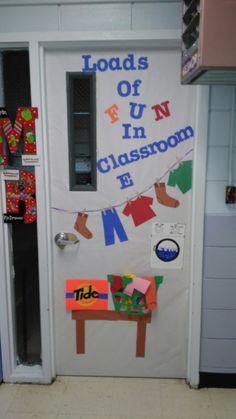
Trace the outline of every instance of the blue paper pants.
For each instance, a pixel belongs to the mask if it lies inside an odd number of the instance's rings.
[[[114,207],[113,209],[109,209],[102,212],[102,216],[104,231],[105,244],[106,246],[111,245],[115,243],[115,237],[114,232],[116,231],[118,237],[121,242],[129,240],[126,234],[126,233],[117,213]]]

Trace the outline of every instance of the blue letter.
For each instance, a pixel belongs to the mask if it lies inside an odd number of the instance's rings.
[[[122,124],[122,125],[124,128],[124,135],[121,137],[124,139],[130,139],[131,137],[129,134],[129,129],[131,126],[131,124]]]
[[[119,179],[121,184],[121,185],[120,189],[124,189],[130,187],[134,185],[134,183],[129,172],[125,173],[123,175],[117,176],[117,179]]]
[[[141,118],[143,114],[144,108],[146,108],[146,105],[144,104],[139,104],[131,102],[129,103],[130,105],[130,116],[135,119],[139,119]],[[136,115],[135,112],[135,107],[137,111],[136,110]]]
[[[96,66],[94,63],[93,65],[90,69],[89,64],[89,60],[91,57],[91,55],[83,55],[82,57],[84,61],[84,66],[82,70],[84,72],[95,72],[96,70]]]
[[[141,94],[139,93],[138,92],[138,88],[142,82],[141,80],[137,79],[136,79],[132,85],[134,92],[132,96],[138,96]]]
[[[123,80],[119,82],[117,86],[117,90],[119,95],[123,97],[126,97],[130,95],[131,91],[131,87],[130,83],[126,80]],[[125,90],[121,87],[124,85],[125,86]],[[123,89],[123,93],[122,91]]]
[[[108,164],[108,160],[107,158],[103,158],[103,159],[98,160],[97,165],[98,170],[102,173],[106,173],[110,171],[111,169],[110,165]],[[105,168],[102,167],[102,163],[104,162],[106,166],[105,167]]]

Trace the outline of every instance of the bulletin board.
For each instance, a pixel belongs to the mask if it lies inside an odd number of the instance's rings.
[[[73,375],[143,376],[152,377],[186,377],[187,332],[189,299],[189,265],[190,257],[192,172],[194,161],[195,121],[195,88],[179,84],[179,51],[170,49],[98,50],[69,50],[47,51],[45,58],[47,123],[51,196],[50,207],[53,236],[63,230],[77,235],[79,241],[78,245],[60,249],[53,243],[54,301],[55,335],[57,374]],[[80,323],[84,316],[65,309],[66,280],[107,280],[109,275],[121,276],[127,273],[139,278],[156,277],[164,278],[158,289],[158,305],[146,321],[145,352],[139,357],[136,350],[138,323],[133,320],[123,321],[116,315],[109,315],[113,321],[106,321],[102,314],[88,314],[90,322]],[[94,72],[96,79],[97,187],[96,191],[69,191],[68,129],[66,82],[66,72]],[[107,311],[115,312],[111,290],[108,286],[107,296],[108,300]],[[79,344],[78,333],[83,335],[85,348]]]

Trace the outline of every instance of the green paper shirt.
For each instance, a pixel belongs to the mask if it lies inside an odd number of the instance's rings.
[[[178,186],[182,193],[186,193],[187,192],[191,189],[192,185],[192,160],[187,160],[189,161],[184,161],[180,163],[179,167],[170,173],[168,181],[168,186]]]

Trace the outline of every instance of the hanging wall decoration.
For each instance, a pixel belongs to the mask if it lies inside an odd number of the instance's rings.
[[[186,161],[182,161],[177,168],[170,173],[168,181],[168,185],[171,186],[178,186],[178,187],[183,194],[184,194],[190,190],[192,186],[192,163],[191,159]]]
[[[193,151],[194,132],[190,109],[186,104],[179,106],[179,87],[176,88],[176,94],[170,86],[170,82],[164,87],[163,81],[166,74],[170,75],[168,67],[162,66],[158,59],[154,59],[152,55],[131,52],[124,54],[112,56],[108,54],[101,57],[96,54],[83,54],[80,58],[82,73],[95,73],[98,86],[101,78],[103,87],[98,96],[98,115],[99,125],[102,129],[96,134],[103,139],[98,145],[97,162],[97,172],[100,185],[106,185],[102,190],[109,204],[104,207],[88,207],[85,201],[86,212],[81,206],[71,211],[64,208],[53,208],[59,211],[78,214],[73,228],[86,239],[93,239],[97,232],[91,232],[86,225],[88,215],[97,212],[101,215],[101,230],[104,234],[104,246],[109,246],[122,243],[128,245],[129,233],[126,226],[138,227],[155,218],[160,219],[165,208],[175,210],[181,208],[181,196],[179,192],[186,194],[192,188],[192,162],[189,158]],[[120,197],[118,202],[114,199],[115,190]],[[112,200],[107,194],[108,190],[112,195]],[[127,216],[131,222],[127,221]]]
[[[24,207],[25,207],[23,216],[25,224],[29,224],[34,222],[37,217],[37,210],[35,194],[36,191],[35,178],[34,174],[26,170],[20,170],[19,181],[5,181],[6,195],[6,214],[4,214],[4,222],[14,222],[18,219],[14,216],[18,213],[21,217],[22,214],[19,214],[20,206],[20,202],[24,203]]]
[[[70,372],[86,374],[89,365],[89,373],[111,375],[170,376],[173,370],[178,377],[184,376],[186,370],[185,359],[187,336],[185,321],[188,306],[189,268],[189,248],[191,236],[191,203],[192,171],[195,142],[196,96],[195,88],[180,85],[176,69],[178,65],[178,51],[140,46],[134,50],[108,48],[85,51],[62,51],[58,54],[47,54],[45,62],[45,72],[47,80],[47,118],[49,137],[50,180],[53,190],[51,197],[52,219],[56,234],[59,226],[65,231],[74,230],[80,241],[79,251],[74,251],[68,246],[63,250],[64,258],[55,251],[55,291],[58,298],[64,296],[63,289],[65,267],[63,263],[68,263],[68,272],[80,278],[104,278],[108,273],[108,308],[94,309],[96,303],[82,307],[75,300],[75,288],[68,292],[76,308],[63,312],[63,298],[56,304],[58,364],[64,374],[69,364]],[[71,148],[75,155],[75,162],[68,153],[67,129],[71,119],[62,118],[62,110],[67,108],[66,92],[72,97],[67,88],[65,74],[72,78],[77,71],[79,83],[83,78],[91,81],[92,105],[90,112],[95,118],[94,126],[90,118],[86,133],[84,121],[90,116],[75,109],[74,125],[75,143]],[[85,154],[93,178],[85,177],[87,184],[83,184],[78,173],[83,169],[79,163]],[[82,184],[70,191],[68,165],[75,176],[75,181]],[[78,104],[84,95],[83,89],[72,88],[74,102]],[[145,360],[138,362],[133,353],[132,339],[136,338],[136,355],[144,357],[145,351],[145,335],[147,331]],[[94,289],[87,287],[84,294],[89,300]],[[68,345],[64,346],[61,328],[65,331]],[[57,95],[61,105],[56,107],[55,92],[60,87]],[[165,276],[165,284],[161,285],[160,275]],[[85,356],[75,356],[74,340],[77,353]],[[94,136],[89,136],[91,126]],[[135,325],[138,334],[134,338]],[[186,226],[186,235],[181,225]],[[68,363],[64,366],[67,357]]]
[[[66,310],[108,310],[108,285],[106,280],[74,279],[68,279],[66,282]]]
[[[185,234],[185,224],[181,223],[156,223],[152,225],[151,248],[151,268],[172,269],[182,269],[183,265],[184,250]]]
[[[146,314],[153,310],[157,308],[157,293],[159,285],[163,282],[163,276],[147,277],[139,277],[133,274],[125,274],[121,276],[113,275],[108,275],[108,280],[110,284],[111,290],[114,306],[116,311],[121,312],[125,312],[129,314],[133,314],[140,315]]]
[[[20,138],[23,130],[24,146],[24,153],[27,155],[36,155],[37,151],[36,142],[35,125],[35,121],[38,117],[38,109],[35,107],[18,107],[17,109],[15,122],[12,126],[7,110],[4,108],[0,108],[0,165],[4,166],[7,165],[7,158],[4,152],[4,138],[3,134],[4,134],[11,154],[15,154],[18,150]]]
[[[76,321],[76,348],[77,354],[85,354],[85,321],[91,320],[114,321],[135,321],[137,325],[136,350],[136,357],[145,357],[146,324],[151,323],[151,312],[157,308],[157,293],[159,286],[163,281],[163,276],[147,277],[139,277],[133,274],[115,275],[109,274],[106,280],[78,279],[70,279],[66,280],[66,291],[65,296],[66,310],[72,310],[72,319]],[[110,289],[115,310],[108,310],[108,283],[110,283]]]

